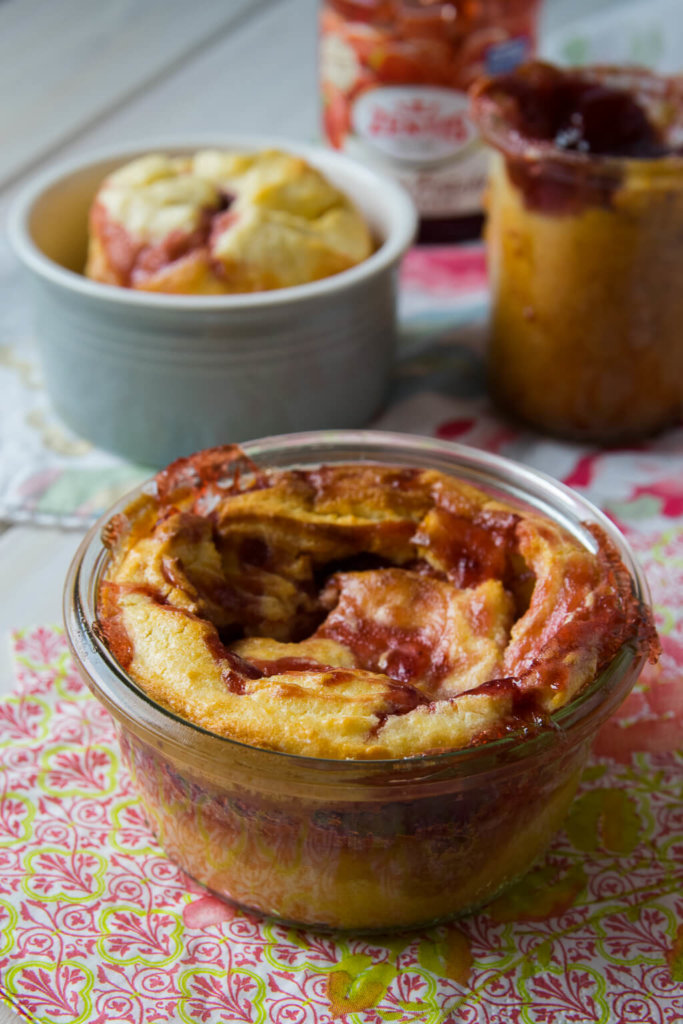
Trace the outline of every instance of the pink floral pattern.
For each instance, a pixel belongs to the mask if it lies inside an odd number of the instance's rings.
[[[487,286],[486,260],[483,247],[479,243],[468,246],[432,246],[425,248],[416,247],[409,252],[402,263],[401,272],[401,286],[404,291],[417,290],[428,293],[433,299],[459,297],[469,294],[485,293]]]

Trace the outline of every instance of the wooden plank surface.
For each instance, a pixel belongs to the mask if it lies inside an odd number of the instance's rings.
[[[228,35],[241,24],[257,19],[265,8],[277,6],[280,0],[143,0],[8,0],[0,5],[0,137],[0,186],[54,148],[62,146],[80,130],[196,56],[210,42]]]
[[[241,134],[271,134],[312,141],[318,134],[317,37],[317,0],[281,0],[205,47],[196,59],[177,69],[171,76],[140,91],[126,105],[115,111],[103,122],[82,133],[69,147],[69,154],[77,155],[98,148],[163,136]]]

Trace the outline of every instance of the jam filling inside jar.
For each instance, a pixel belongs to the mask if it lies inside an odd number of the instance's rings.
[[[493,89],[507,105],[506,115],[512,128],[525,138],[552,142],[561,150],[595,154],[641,158],[653,158],[672,152],[672,147],[666,143],[661,129],[653,123],[644,107],[631,91],[597,81],[578,72],[567,72],[539,62],[514,75],[500,76]]]
[[[482,80],[472,88],[473,112],[489,141],[503,150],[510,179],[521,192],[528,208],[548,213],[572,213],[587,205],[612,206],[614,194],[624,181],[622,160],[649,161],[683,153],[678,137],[680,127],[671,84],[671,97],[657,95],[645,75],[630,81],[627,74],[620,76],[617,68],[566,70],[535,60],[508,74]]]

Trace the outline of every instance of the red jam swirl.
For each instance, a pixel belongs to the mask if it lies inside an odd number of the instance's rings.
[[[643,105],[631,91],[606,84],[580,72],[566,71],[538,62],[515,74],[500,76],[493,86],[493,93],[499,95],[508,106],[507,115],[511,128],[528,139],[549,141],[565,151],[635,158],[654,158],[670,153],[672,149],[666,142],[660,129],[653,123]]]
[[[666,105],[649,103],[648,82],[644,76],[630,81],[615,68],[566,70],[535,60],[508,74],[483,79],[471,89],[473,114],[485,137],[504,152],[509,178],[520,191],[528,208],[546,213],[574,213],[587,206],[611,207],[614,194],[623,182],[624,170],[619,161],[654,160],[682,152],[669,138],[669,126],[654,117]]]

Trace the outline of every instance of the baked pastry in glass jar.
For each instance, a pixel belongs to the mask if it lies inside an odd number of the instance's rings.
[[[472,110],[483,136],[497,151],[489,180],[486,234],[492,294],[489,376],[493,394],[502,407],[528,423],[562,437],[608,444],[637,440],[677,421],[683,410],[683,294],[679,285],[683,267],[683,79],[658,76],[643,70],[613,67],[563,70],[539,62],[528,64],[511,74],[479,81],[472,92]]]
[[[570,803],[595,729],[630,687],[656,641],[642,583],[616,530],[578,500],[502,460],[419,439],[342,432],[336,435],[304,435],[248,446],[254,462],[236,448],[214,450],[174,463],[109,520],[103,530],[86,541],[68,588],[68,633],[85,678],[119,723],[122,748],[152,827],[168,853],[210,889],[242,905],[300,923],[353,928],[407,927],[452,916],[484,902],[524,871],[548,843]]]

